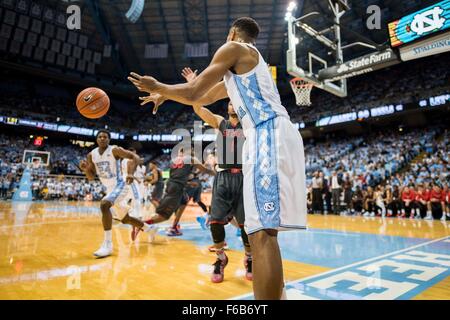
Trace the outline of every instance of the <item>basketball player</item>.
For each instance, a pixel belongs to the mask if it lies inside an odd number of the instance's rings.
[[[128,78],[139,90],[151,94],[146,99],[154,102],[157,109],[167,98],[188,105],[209,105],[218,100],[229,97],[242,125],[246,141],[244,145],[243,159],[245,226],[253,252],[253,286],[255,299],[277,299],[284,298],[282,261],[277,238],[278,230],[297,229],[305,229],[307,210],[303,142],[298,130],[294,127],[286,110],[281,103],[279,94],[266,63],[254,45],[259,32],[259,26],[252,18],[238,18],[232,25],[225,44],[216,52],[210,64],[193,82],[173,85],[164,84],[149,76],[141,76],[132,72]]]
[[[131,208],[126,204],[126,197],[128,193],[128,187],[134,180],[133,174],[140,159],[137,155],[118,146],[110,145],[110,133],[105,130],[99,130],[96,137],[98,147],[89,153],[86,160],[80,161],[80,168],[89,180],[93,180],[97,174],[102,184],[106,187],[107,193],[105,197],[101,200],[100,208],[102,213],[102,222],[104,230],[104,241],[101,246],[93,255],[99,258],[106,257],[112,254],[113,250],[112,237],[112,209],[121,222],[146,231],[150,231],[155,228],[146,225],[139,220],[128,215]],[[121,173],[120,161],[123,159],[130,159],[128,166],[128,175],[125,182]]]
[[[156,208],[159,204],[163,195],[164,189],[164,183],[161,170],[157,167],[156,163],[152,162],[150,162],[149,167],[151,174],[151,178],[148,180],[151,185],[153,185],[153,190],[151,196],[151,202],[154,206]]]
[[[139,162],[134,175],[136,179],[135,182],[137,182],[140,197],[140,204],[144,204],[144,192],[145,194],[144,185],[144,181],[146,174],[146,167],[144,164],[144,159],[140,157],[140,162]],[[131,149],[135,150],[134,148]],[[133,152],[137,153],[136,151]]]
[[[212,283],[219,283],[223,281],[224,277],[224,269],[228,262],[228,258],[225,253],[224,249],[225,245],[225,226],[235,218],[241,231],[240,235],[244,245],[245,252],[244,265],[246,269],[246,278],[252,281],[252,258],[249,240],[244,228],[243,180],[242,169],[242,147],[245,140],[241,125],[231,102],[228,105],[228,121],[219,115],[213,113],[203,106],[195,105],[193,107],[194,111],[199,117],[213,128],[219,130],[219,133],[216,140],[217,160],[217,174],[215,178],[212,193],[210,227],[215,250],[217,257],[211,279]],[[197,76],[190,68],[184,68],[182,74],[188,82],[194,81]]]
[[[190,200],[199,205],[203,212],[204,216],[198,216],[197,220],[200,224],[203,230],[207,230],[207,223],[208,211],[207,207],[201,200],[201,196],[203,188],[199,175],[198,169],[194,169],[190,175],[188,180],[185,186],[185,191],[183,196],[179,207],[176,212],[172,227],[167,230],[167,236],[181,236],[182,234],[179,223],[184,212]]]
[[[174,212],[178,210],[181,204],[185,191],[185,187],[193,168],[196,168],[211,175],[215,175],[214,171],[207,168],[196,158],[195,158],[190,151],[185,153],[183,148],[179,148],[177,157],[173,159],[170,167],[169,178],[167,182],[165,194],[156,209],[156,212],[149,220],[145,221],[146,224],[151,225],[157,224],[168,220]],[[138,233],[142,229],[136,229],[135,232]]]
[[[189,181],[186,187],[187,199],[186,206],[190,199],[200,207],[203,211],[203,215],[197,217],[197,221],[201,224],[202,229],[206,230],[207,228],[208,213],[208,209],[201,199],[201,197],[203,190],[203,186],[199,176],[199,171],[194,170],[192,177]]]

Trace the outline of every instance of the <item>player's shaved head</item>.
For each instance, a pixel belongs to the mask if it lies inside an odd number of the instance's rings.
[[[234,21],[232,25],[231,29],[234,29],[239,35],[239,36],[245,40],[249,40],[253,42],[256,40],[259,34],[260,30],[260,28],[257,22],[253,19],[249,17],[241,17]]]

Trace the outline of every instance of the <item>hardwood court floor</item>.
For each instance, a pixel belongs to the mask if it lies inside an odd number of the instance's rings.
[[[234,227],[227,227],[227,235],[229,263],[225,270],[225,281],[220,284],[210,283],[209,276],[216,254],[208,252],[207,247],[211,244],[209,231],[200,229],[194,220],[200,209],[194,206],[189,207],[182,221],[183,236],[175,238],[167,237],[162,229],[154,243],[148,243],[145,234],[141,234],[139,240],[131,244],[128,227],[118,224],[113,227],[114,256],[103,259],[94,259],[92,254],[101,243],[103,236],[97,203],[71,202],[22,203],[0,202],[0,299],[226,299],[239,297],[246,298],[252,290],[251,282],[245,279],[244,274],[242,245]],[[450,222],[433,221],[429,222],[392,219],[328,216],[309,216],[309,231],[283,232],[279,238],[283,256],[286,283],[291,283],[288,292],[290,298],[312,298],[303,296],[298,289],[304,285],[301,279],[317,279],[358,262],[395,252],[418,247],[434,252],[447,254],[450,260],[450,240]],[[450,299],[449,261],[447,268],[427,283],[416,284],[404,297],[424,299]],[[439,245],[438,252],[426,246]],[[342,288],[342,292],[348,292],[349,288]],[[338,285],[332,290],[341,290]],[[435,239],[442,239],[435,243]]]

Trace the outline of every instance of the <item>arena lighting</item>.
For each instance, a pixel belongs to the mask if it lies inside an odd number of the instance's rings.
[[[288,7],[287,10],[285,17],[285,20],[288,21],[292,16],[292,12],[296,9],[297,5],[295,2],[290,2]]]
[[[288,12],[292,12],[297,6],[298,5],[294,2],[290,2],[288,7],[287,10]]]

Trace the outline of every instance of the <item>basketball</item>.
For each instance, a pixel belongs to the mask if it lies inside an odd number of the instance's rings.
[[[76,103],[77,108],[80,113],[85,117],[91,119],[97,119],[102,117],[108,112],[110,104],[110,100],[107,94],[102,90],[98,88],[92,87],[91,88],[87,88],[80,92],[77,98]]]

